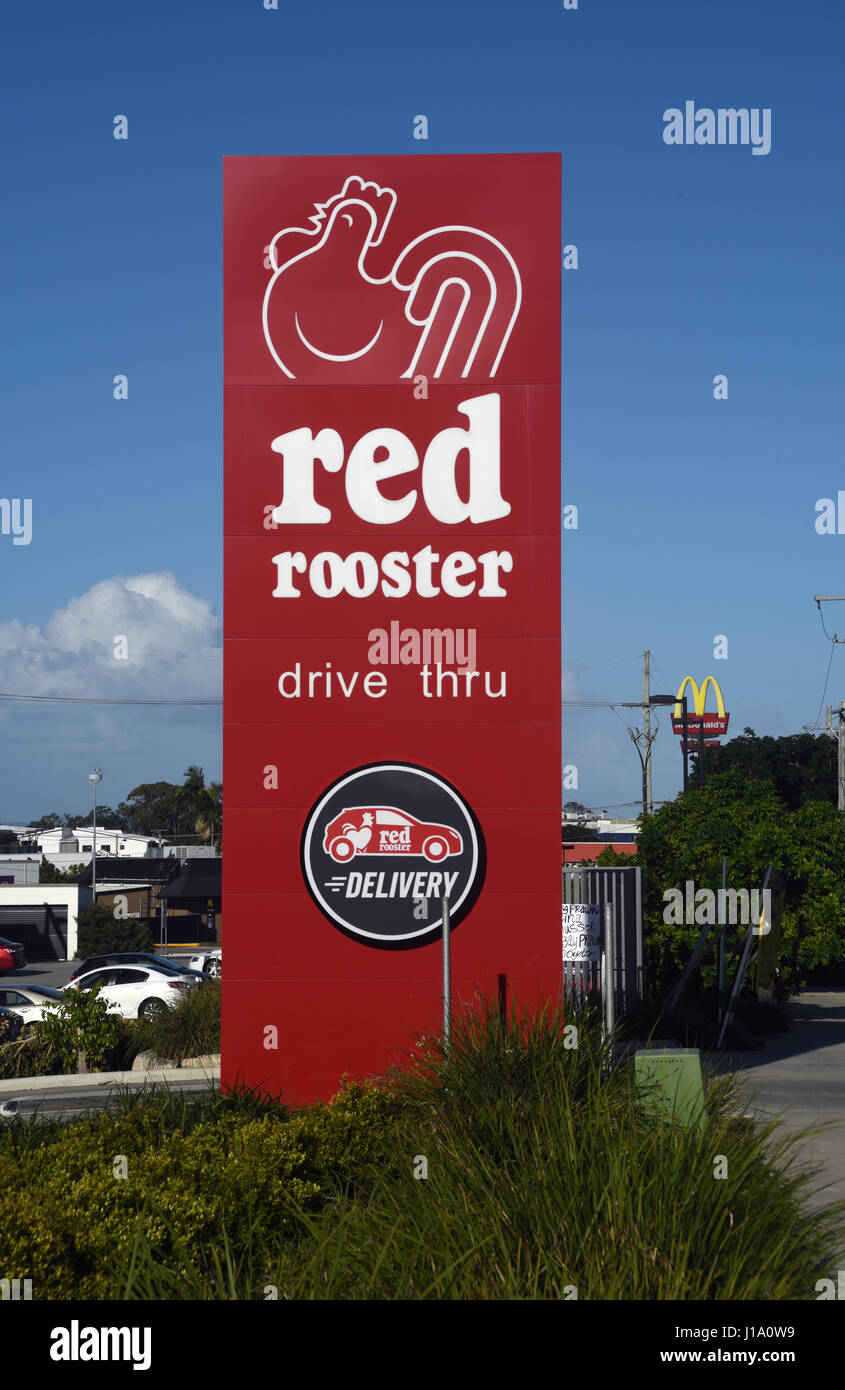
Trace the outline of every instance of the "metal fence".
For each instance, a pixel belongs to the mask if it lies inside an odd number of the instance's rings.
[[[616,1007],[623,1012],[642,1000],[644,984],[641,868],[633,867],[566,866],[563,870],[563,902],[575,904],[599,904],[600,920],[604,923],[606,904],[611,905],[614,933],[613,970]],[[563,961],[564,989],[599,998],[601,989],[601,965]]]

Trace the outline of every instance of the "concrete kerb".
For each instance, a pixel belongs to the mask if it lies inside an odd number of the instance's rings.
[[[0,1080],[0,1097],[29,1095],[42,1091],[65,1090],[128,1086],[133,1087],[143,1086],[149,1083],[183,1082],[187,1079],[205,1078],[210,1082],[220,1082],[220,1066],[218,1062],[210,1066],[160,1068],[141,1071],[126,1071],[11,1078]]]

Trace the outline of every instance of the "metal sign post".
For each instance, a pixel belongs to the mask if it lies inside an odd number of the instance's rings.
[[[450,918],[449,897],[444,895],[441,899],[442,911],[442,994],[443,1016],[443,1033],[445,1053],[448,1057],[450,1047],[451,1025],[451,972],[450,949]]]
[[[615,1024],[615,961],[614,918],[613,905],[606,903],[604,910],[603,988],[605,992],[605,1025],[608,1038],[612,1037]]]
[[[720,1026],[724,1017],[725,1003],[725,975],[727,922],[722,922],[718,938],[717,973],[717,1021]],[[727,857],[722,858],[722,904],[724,904],[727,884]]]
[[[758,925],[752,919],[749,925],[738,970],[722,1021],[716,1044],[716,1048],[722,1048],[728,1028],[732,1020],[735,1009],[743,984],[751,953],[754,937],[762,934],[764,925],[767,932],[770,928],[770,923],[765,923],[765,906]],[[762,893],[764,905],[766,901],[765,896],[773,866],[769,863],[764,879]]]

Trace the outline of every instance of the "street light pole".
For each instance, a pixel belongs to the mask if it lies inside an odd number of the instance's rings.
[[[681,741],[683,758],[683,788],[685,792],[688,788],[687,739],[688,731],[688,719],[687,698],[685,694],[680,698],[667,694],[661,695],[651,695],[649,699],[649,706],[676,706],[679,702],[682,706],[682,737]]]
[[[97,785],[102,779],[101,769],[97,768],[94,772],[88,775],[89,779],[93,785],[93,826],[92,849],[92,882],[93,902],[96,906],[96,820],[97,798]]]

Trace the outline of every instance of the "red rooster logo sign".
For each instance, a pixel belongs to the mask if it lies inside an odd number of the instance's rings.
[[[363,360],[381,375],[407,379],[419,374],[435,379],[444,374],[494,378],[521,308],[522,286],[516,262],[500,241],[483,231],[463,225],[438,226],[414,238],[395,255],[386,236],[397,201],[397,192],[352,174],[339,192],[316,206],[308,228],[286,228],[277,233],[268,249],[268,263],[273,272],[265,293],[262,320],[267,347],[282,372],[290,379],[340,381],[350,365]]]

